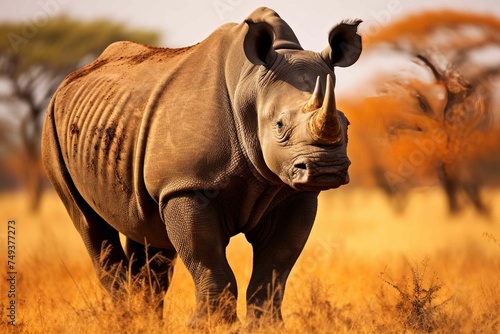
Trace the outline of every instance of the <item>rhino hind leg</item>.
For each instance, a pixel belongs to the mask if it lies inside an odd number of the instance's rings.
[[[97,214],[83,198],[74,184],[70,174],[62,156],[62,151],[58,140],[53,117],[53,104],[47,111],[47,118],[45,122],[42,137],[42,157],[47,176],[56,190],[81,237],[90,256],[100,282],[107,291],[113,294],[120,289],[120,284],[126,276],[126,269],[128,265],[128,261],[119,239],[119,233]]]
[[[156,309],[161,318],[163,307],[163,300],[172,279],[174,267],[177,256],[177,252],[173,249],[165,249],[146,246],[131,239],[127,238],[125,246],[125,252],[129,261],[131,273],[134,281],[143,284],[147,287],[149,293],[145,296],[148,303],[153,303],[152,307]],[[153,300],[149,297],[153,294],[156,298]]]
[[[55,186],[74,224],[82,239],[93,264],[95,270],[101,284],[111,296],[118,298],[120,292],[127,277],[128,260],[122,247],[120,242],[119,233],[112,227],[93,210],[70,184],[65,184],[63,187]]]
[[[101,283],[112,297],[119,298],[126,280],[127,276],[128,261],[121,245],[118,232],[94,212],[85,212],[83,215],[84,219],[72,218],[83,240],[87,250],[92,260],[96,273]]]
[[[127,276],[128,260],[122,247],[120,242],[119,233],[103,219],[80,197],[78,193],[73,191],[67,196],[63,196],[62,199],[73,222],[83,241],[92,262],[98,278],[101,284],[110,295],[115,298],[119,297]]]

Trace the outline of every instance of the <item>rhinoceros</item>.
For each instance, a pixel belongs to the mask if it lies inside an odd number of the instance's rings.
[[[214,309],[221,308],[227,322],[238,321],[236,310],[237,288],[235,277],[226,258],[226,247],[232,237],[242,232],[253,248],[253,270],[247,292],[248,315],[260,318],[268,301],[272,306],[267,314],[281,322],[281,306],[286,280],[305,244],[315,219],[318,192],[349,183],[348,169],[350,162],[346,153],[348,120],[336,107],[334,66],[347,67],[356,62],[362,50],[361,36],[356,31],[361,20],[342,21],[329,32],[327,48],[319,53],[303,50],[291,28],[275,11],[259,7],[243,22],[222,25],[200,43],[186,48],[170,49],[125,42],[112,43],[94,62],[68,75],[55,93],[48,108],[43,130],[42,151],[44,166],[50,179],[84,242],[101,283],[113,296],[120,288],[118,277],[130,268],[131,275],[139,275],[147,260],[154,275],[153,285],[156,293],[162,298],[170,284],[175,258],[179,255],[194,280],[197,305],[192,322],[201,321]],[[119,233],[127,239],[122,248]]]

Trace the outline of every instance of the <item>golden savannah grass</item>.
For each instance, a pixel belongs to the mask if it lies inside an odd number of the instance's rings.
[[[378,190],[347,187],[321,195],[317,219],[310,238],[290,277],[283,306],[284,328],[268,324],[258,327],[245,324],[245,301],[238,300],[238,313],[243,322],[242,328],[221,326],[216,313],[209,317],[204,333],[225,333],[233,331],[260,333],[499,333],[500,327],[500,190],[488,190],[485,195],[493,211],[490,218],[476,216],[471,209],[458,216],[448,215],[443,194],[436,189],[412,193],[407,210],[397,214]],[[119,305],[114,305],[99,284],[80,238],[60,201],[54,193],[44,195],[41,212],[36,215],[26,213],[23,194],[4,194],[0,196],[0,210],[2,217],[0,264],[3,271],[0,300],[1,318],[1,333],[193,333],[185,326],[195,306],[193,282],[181,262],[177,263],[172,284],[165,299],[164,318],[160,323],[152,310],[146,288],[127,295]],[[16,250],[18,276],[16,326],[9,326],[7,318],[5,224],[8,219],[15,219],[17,228]],[[240,298],[244,296],[251,272],[251,248],[242,236],[236,236],[228,246],[228,258],[237,278]]]

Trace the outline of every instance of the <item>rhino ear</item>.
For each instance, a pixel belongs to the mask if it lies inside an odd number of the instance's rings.
[[[275,39],[273,30],[269,24],[265,22],[259,22],[257,23],[247,20],[248,30],[244,40],[244,51],[246,56],[250,62],[256,65],[263,65],[267,67],[271,65],[275,59],[277,54],[273,47],[274,39]]]
[[[322,55],[325,59],[329,60],[332,67],[338,66],[341,67],[348,67],[355,63],[358,59],[362,50],[362,43],[361,36],[357,32],[357,27],[363,21],[359,20],[356,20],[348,22],[343,22],[333,28],[329,34],[329,46],[323,50]]]

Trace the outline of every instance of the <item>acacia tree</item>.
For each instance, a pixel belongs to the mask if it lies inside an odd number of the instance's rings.
[[[47,20],[44,25],[28,31],[26,23],[0,23],[0,80],[5,83],[0,91],[0,104],[9,113],[10,119],[16,119],[11,126],[17,125],[17,132],[23,151],[26,163],[25,179],[29,197],[29,207],[34,210],[38,208],[42,190],[43,175],[40,166],[40,144],[41,132],[45,110],[52,95],[64,77],[72,71],[93,60],[112,42],[123,40],[129,40],[147,44],[156,44],[160,38],[156,32],[126,28],[124,24],[102,20],[88,22],[76,20],[66,16],[59,16]],[[3,145],[7,144],[3,137]]]
[[[383,50],[414,57],[420,55],[419,60],[433,59],[424,62],[432,71],[437,80],[446,86],[448,102],[442,113],[443,124],[439,125],[447,131],[446,156],[453,158],[435,162],[437,175],[446,193],[451,212],[457,212],[460,208],[457,197],[462,193],[467,197],[479,212],[484,213],[488,211],[479,195],[479,185],[484,182],[480,175],[486,168],[498,170],[498,160],[495,160],[500,146],[493,147],[485,145],[500,134],[500,129],[492,122],[500,113],[494,100],[500,81],[500,20],[492,16],[444,10],[433,12],[424,12],[408,16],[383,28],[376,34],[365,37],[365,49],[367,53],[374,53]],[[377,168],[377,181],[382,188],[386,188],[383,168]],[[374,82],[383,90],[381,86],[387,83],[386,79],[377,78]],[[474,147],[473,153],[467,155],[464,151],[463,147]],[[389,194],[398,196],[399,189],[390,188]],[[404,152],[417,152],[413,146],[408,145]],[[472,96],[478,97],[479,103],[468,103]],[[399,126],[405,122],[405,118],[411,115],[402,115]],[[393,140],[392,146],[401,145],[397,138]],[[419,116],[430,116],[424,112]],[[382,117],[386,117],[387,113],[381,113]],[[479,162],[483,165],[479,170]],[[476,137],[472,135],[474,129]]]
[[[493,107],[491,103],[500,77],[500,61],[489,61],[483,58],[493,58],[487,53],[495,50],[500,51],[500,21],[497,17],[490,15],[468,13],[449,10],[423,12],[407,16],[381,29],[376,33],[365,38],[365,48],[368,52],[380,50],[382,48],[414,56],[425,53],[436,53],[440,54],[444,62],[451,65],[463,75],[470,83],[481,94],[488,109]]]

